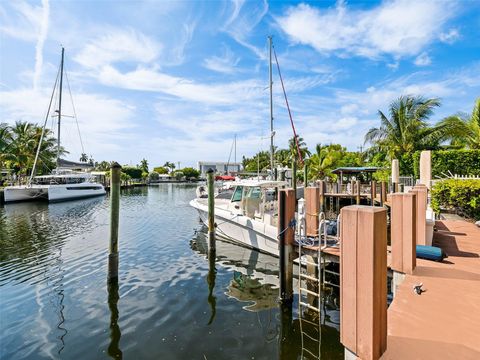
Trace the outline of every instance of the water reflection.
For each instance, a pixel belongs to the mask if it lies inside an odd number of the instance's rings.
[[[118,359],[123,359],[123,354],[119,346],[120,341],[121,337],[121,332],[120,327],[118,323],[119,317],[118,305],[119,295],[118,291],[119,289],[118,282],[118,277],[107,282],[108,297],[108,304],[110,312],[110,342],[108,346],[108,354],[111,358]]]
[[[209,290],[208,295],[208,302],[211,308],[211,315],[207,325],[209,325],[213,323],[216,313],[216,297],[214,296],[214,292],[216,276],[217,271],[215,266],[216,262],[216,251],[211,249],[208,253],[209,269],[207,277],[207,281]]]
[[[293,305],[283,305],[279,303],[278,272],[278,259],[237,245],[232,243],[217,239],[216,246],[217,264],[228,270],[231,278],[226,288],[225,294],[229,297],[249,304],[241,307],[245,310],[257,313],[259,326],[263,329],[264,339],[267,343],[276,340],[278,358],[282,360],[302,358],[303,359],[316,359],[321,358],[328,359],[343,358],[343,348],[339,343],[339,328],[338,295],[334,289],[329,287],[322,289],[322,314],[308,309],[299,310],[297,296]],[[193,250],[203,255],[208,254],[207,237],[205,231],[197,231],[190,244]],[[209,304],[212,291],[211,282],[208,282],[209,288]],[[209,258],[210,270],[214,269],[213,263]],[[208,276],[212,275],[211,270]]]

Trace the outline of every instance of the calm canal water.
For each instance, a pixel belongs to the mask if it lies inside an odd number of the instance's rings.
[[[196,212],[187,204],[195,195],[195,186],[164,184],[156,187],[133,189],[122,192],[119,247],[120,253],[119,286],[107,288],[106,276],[109,232],[109,197],[53,204],[37,203],[11,204],[0,208],[0,359],[102,359],[106,358],[167,359],[299,359],[303,350],[295,303],[292,326],[277,304],[278,284],[277,259],[229,243],[217,242],[217,260],[210,265],[206,255],[206,242]],[[343,349],[339,343],[338,321],[339,317],[335,298],[326,298],[322,316],[321,357],[325,359],[343,358]],[[305,358],[317,358],[319,344],[304,339],[303,345],[316,356],[305,354]],[[302,330],[314,336],[319,330],[303,321]]]

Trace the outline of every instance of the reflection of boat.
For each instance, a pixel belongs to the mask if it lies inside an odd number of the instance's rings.
[[[278,307],[278,260],[271,256],[224,241],[216,241],[216,251],[217,263],[223,267],[233,271],[233,275],[229,285],[225,294],[242,302],[248,302],[251,303],[243,308],[246,310],[253,311],[257,311],[274,308]],[[208,247],[206,234],[199,230],[191,243],[192,249],[202,254],[208,254]]]
[[[274,196],[274,188],[284,185],[286,184],[280,181],[258,180],[245,180],[237,182],[231,184],[235,186],[233,193],[220,193],[215,198],[215,219],[217,226],[217,235],[246,246],[276,256],[279,254],[277,235],[277,202]],[[206,223],[208,214],[208,198],[197,198],[190,202],[191,206],[197,209],[203,222]]]
[[[61,201],[103,195],[106,193],[103,185],[95,181],[95,176],[86,172],[73,172],[72,169],[88,169],[93,167],[87,163],[77,163],[60,159],[60,135],[62,92],[62,83],[64,70],[64,49],[62,49],[61,63],[59,73],[60,80],[59,85],[59,96],[58,100],[59,108],[55,111],[58,118],[57,153],[57,168],[51,175],[39,176],[34,176],[37,166],[50,107],[43,127],[36,154],[31,176],[27,185],[11,186],[7,186],[4,190],[4,198],[5,202],[29,201],[34,200]],[[52,94],[51,104],[55,91]],[[55,81],[55,89],[57,85],[57,81]]]

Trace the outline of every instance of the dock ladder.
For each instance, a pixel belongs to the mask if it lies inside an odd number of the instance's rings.
[[[307,254],[304,246],[308,246],[308,240],[306,234],[306,228],[305,217],[302,211],[303,207],[299,200],[299,230],[298,253],[299,257],[298,278],[298,308],[302,350],[301,359],[305,358],[316,358],[320,356],[321,336],[321,281],[322,267],[320,263],[321,259],[321,246],[317,247],[316,262],[311,253]],[[318,344],[318,355],[313,354],[310,349],[317,347]],[[325,221],[325,217],[322,212],[320,215]],[[324,231],[326,236],[326,228],[324,223]],[[319,235],[322,228],[319,225]],[[310,346],[305,346],[308,342]],[[307,328],[311,331],[306,332]]]

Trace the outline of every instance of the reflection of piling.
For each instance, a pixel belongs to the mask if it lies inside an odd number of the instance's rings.
[[[207,300],[210,305],[211,309],[211,315],[208,324],[209,326],[213,322],[216,314],[216,297],[214,296],[214,292],[216,276],[216,266],[215,268],[216,252],[214,248],[213,250],[209,250],[208,255],[209,267],[209,271],[207,276],[207,280],[209,291]]]
[[[110,242],[109,251],[108,274],[108,280],[110,281],[118,278],[118,267],[119,263],[118,244],[119,215],[120,187],[121,166],[116,162],[112,162],[111,167],[110,211],[111,216],[110,227]]]
[[[293,299],[293,253],[294,231],[293,224],[295,220],[295,194],[293,189],[281,189],[279,192],[279,208],[278,223],[279,255],[280,285],[280,299],[282,303],[291,304]]]
[[[118,290],[118,277],[109,282],[108,287],[108,304],[110,311],[110,342],[108,348],[108,354],[111,358],[116,359],[122,359],[123,355],[119,347],[119,344],[121,336],[121,331],[118,322],[119,317],[118,304],[119,297]]]
[[[214,194],[214,171],[210,168],[207,172],[208,199],[208,237],[209,241],[208,243],[209,251],[214,251],[216,247],[215,242],[215,236],[214,205],[215,201]]]
[[[295,358],[297,358],[297,354],[292,350],[293,334],[293,325],[292,306],[288,306],[284,304],[281,304],[280,309],[280,317],[279,352],[279,360],[289,360]]]

